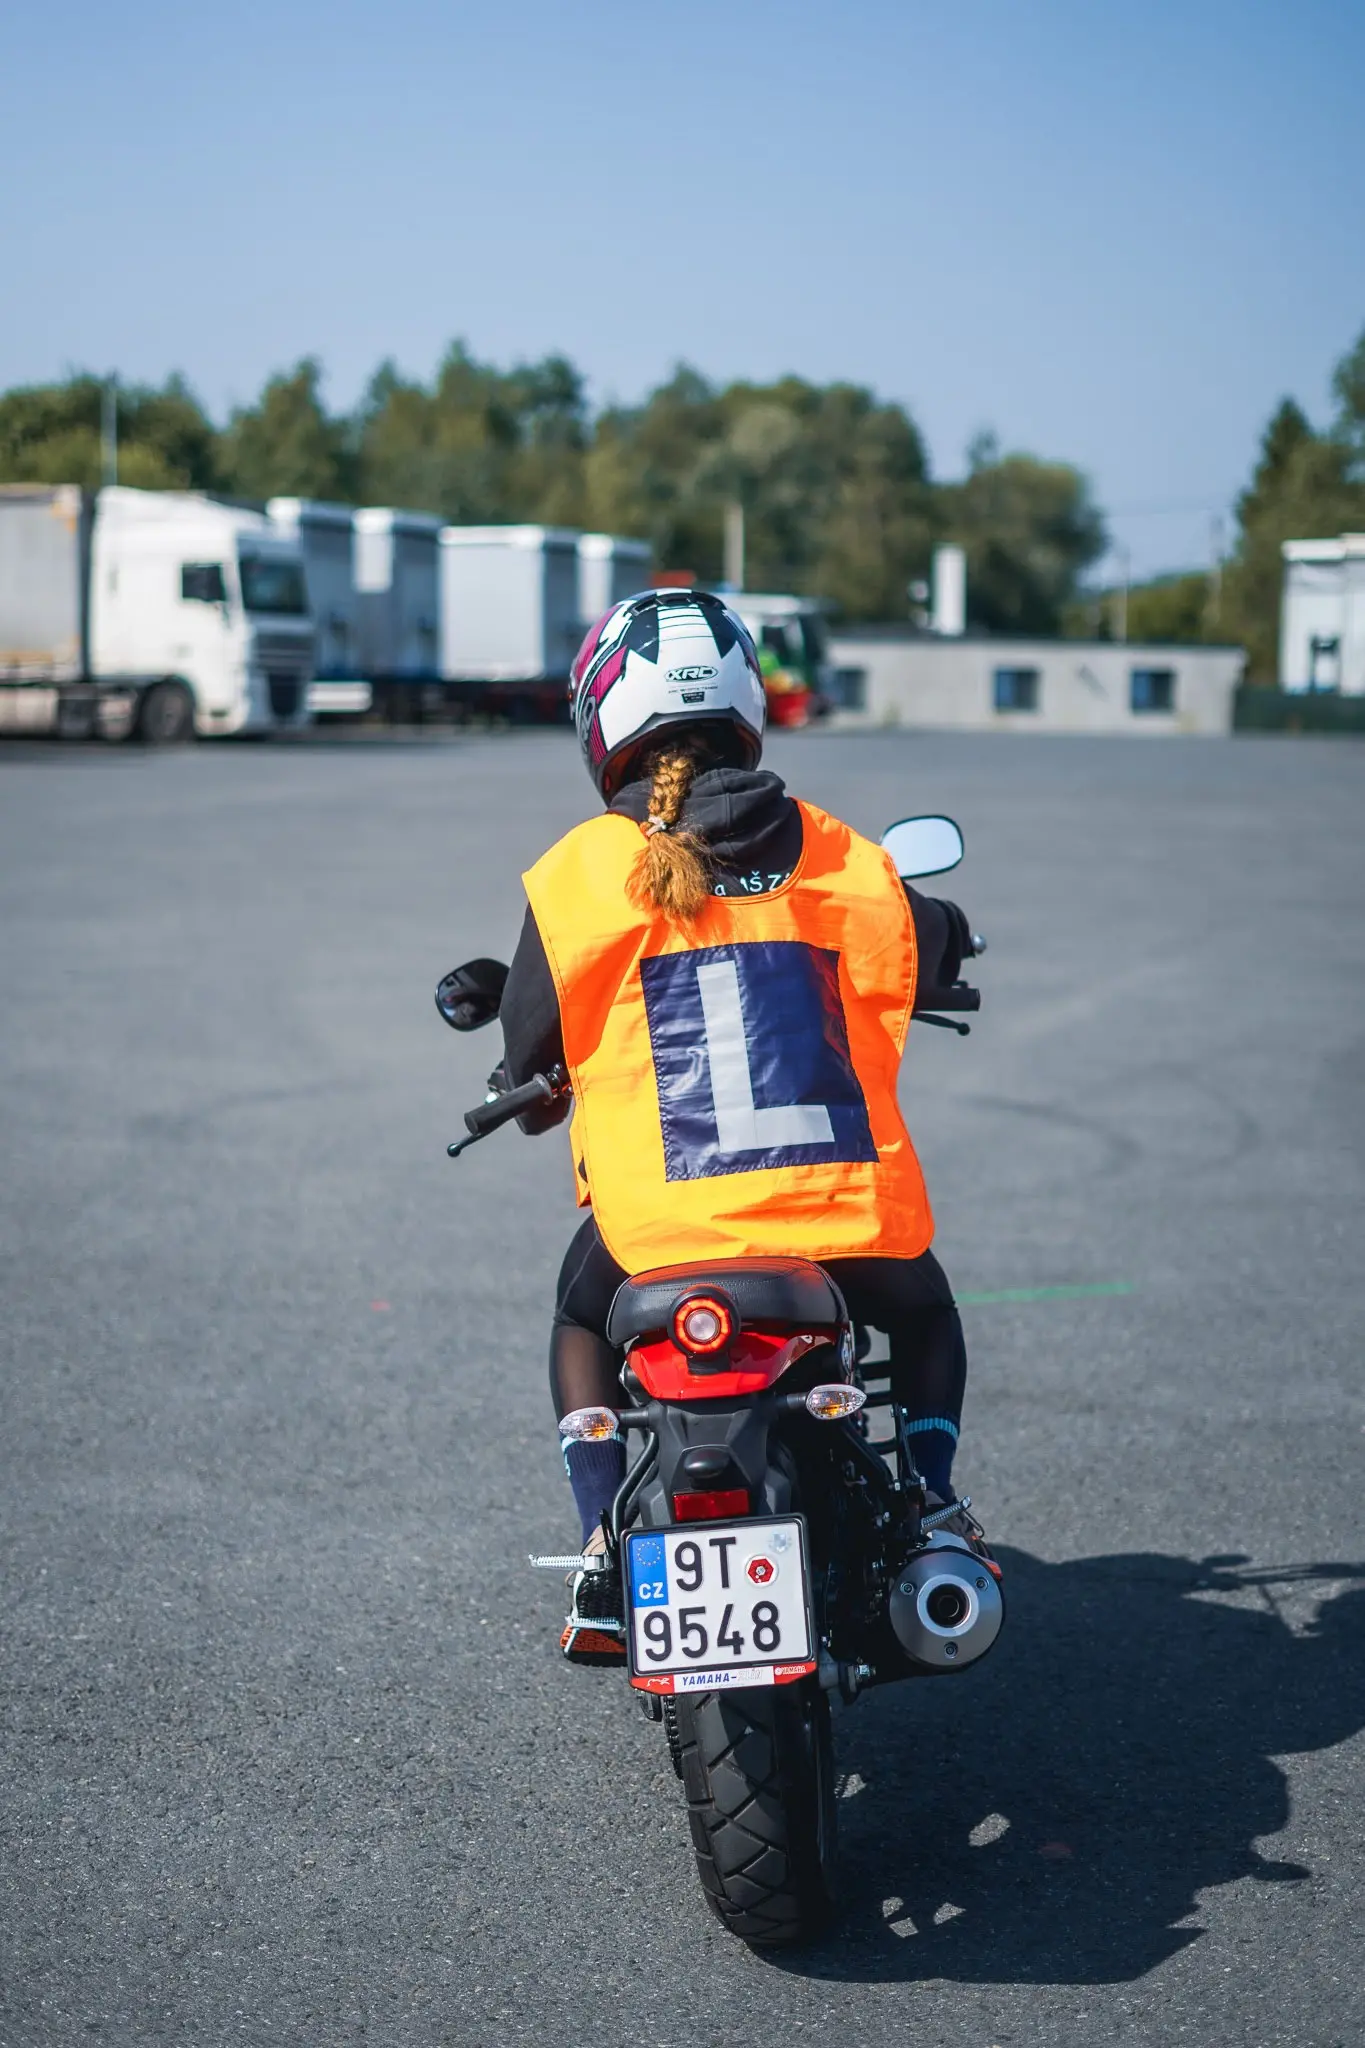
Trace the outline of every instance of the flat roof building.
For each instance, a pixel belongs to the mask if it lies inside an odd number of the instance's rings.
[[[846,628],[831,635],[831,657],[839,673],[839,703],[831,722],[847,727],[896,726],[1143,735],[1225,733],[1232,729],[1233,696],[1246,664],[1241,647],[1018,639],[990,636],[941,637],[904,626]]]
[[[1346,534],[1335,538],[1287,541],[1281,547],[1284,562],[1280,630],[1279,680],[1282,688],[1292,692],[1327,690],[1353,696],[1365,695],[1365,534]]]

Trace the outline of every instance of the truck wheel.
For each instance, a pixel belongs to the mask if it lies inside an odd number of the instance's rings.
[[[801,1684],[676,1698],[676,1722],[683,1780],[700,1880],[712,1909],[731,1931],[753,1947],[792,1945],[817,1935],[829,1917],[836,1822],[833,1757],[828,1702],[816,1683]]]
[[[136,737],[147,746],[166,746],[186,743],[194,737],[194,713],[192,697],[186,687],[177,681],[167,680],[153,685],[142,697],[135,726]]]

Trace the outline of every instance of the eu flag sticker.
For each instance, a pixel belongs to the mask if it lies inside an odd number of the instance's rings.
[[[632,1605],[650,1606],[667,1604],[668,1598],[666,1561],[663,1538],[656,1536],[639,1535],[629,1538],[631,1590]]]

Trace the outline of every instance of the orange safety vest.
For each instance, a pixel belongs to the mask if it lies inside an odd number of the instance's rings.
[[[590,1198],[606,1249],[628,1273],[671,1262],[785,1253],[813,1259],[866,1255],[915,1257],[928,1247],[934,1230],[921,1170],[897,1104],[897,1076],[914,1001],[918,957],[909,903],[888,855],[824,812],[802,802],[803,849],[791,878],[767,895],[711,898],[696,919],[681,927],[648,902],[633,903],[627,887],[644,839],[641,826],[615,813],[598,816],[568,833],[522,878],[557,988],[566,1058],[576,1100],[572,1132],[581,1206]]]

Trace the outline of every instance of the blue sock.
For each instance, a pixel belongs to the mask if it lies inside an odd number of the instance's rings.
[[[952,1485],[951,1472],[958,1439],[958,1426],[950,1417],[932,1416],[911,1419],[906,1426],[911,1454],[927,1488],[946,1502],[955,1498]]]
[[[625,1475],[625,1448],[620,1436],[601,1440],[569,1440],[563,1444],[564,1462],[581,1520],[584,1544],[601,1523],[603,1512],[608,1512]]]

